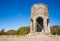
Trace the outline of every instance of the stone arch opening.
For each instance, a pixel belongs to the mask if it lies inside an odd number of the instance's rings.
[[[49,19],[47,19],[47,26],[48,28],[49,20]]]
[[[42,32],[43,28],[43,18],[42,17],[38,17],[36,20],[37,32]]]
[[[33,28],[33,19],[31,17],[32,26]]]

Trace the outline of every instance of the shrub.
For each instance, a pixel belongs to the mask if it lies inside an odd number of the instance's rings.
[[[8,32],[7,30],[7,35],[16,35],[16,31],[14,30],[9,30]]]
[[[3,28],[0,32],[0,35],[6,35],[6,33]]]
[[[55,25],[50,28],[51,32],[51,34],[55,35],[57,35],[55,34],[60,35],[60,26],[56,25]]]
[[[30,30],[29,26],[25,26],[27,27],[21,27],[17,30],[17,34],[20,35],[25,35],[29,33],[30,31]]]

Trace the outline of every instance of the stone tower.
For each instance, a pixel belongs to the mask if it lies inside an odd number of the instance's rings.
[[[47,5],[43,4],[34,4],[31,9],[31,18],[30,29],[30,33],[38,33],[43,32],[41,33],[45,32],[43,33],[49,33],[50,32],[49,25],[49,20],[48,13],[48,9]]]

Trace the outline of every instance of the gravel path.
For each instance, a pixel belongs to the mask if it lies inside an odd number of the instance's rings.
[[[0,41],[60,41],[60,36],[44,36],[36,37],[32,37],[20,36],[13,36],[9,35],[11,36],[0,36]]]

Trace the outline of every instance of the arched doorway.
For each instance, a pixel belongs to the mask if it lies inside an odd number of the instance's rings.
[[[47,26],[48,28],[49,20],[49,19],[47,19]]]
[[[37,31],[36,29],[37,32],[42,32],[43,26],[43,18],[42,17],[38,17],[36,20]]]

